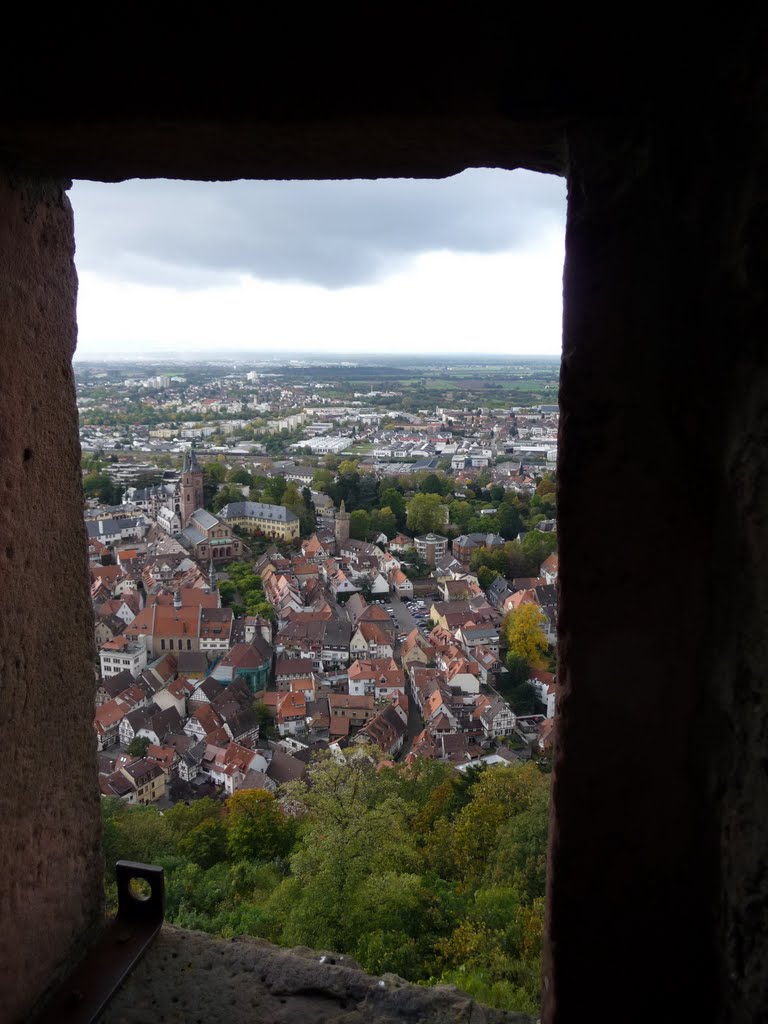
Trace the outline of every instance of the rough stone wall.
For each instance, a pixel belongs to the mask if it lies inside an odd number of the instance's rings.
[[[728,190],[720,230],[723,276],[727,276],[729,301],[722,319],[728,403],[720,405],[724,412],[722,461],[718,468],[719,550],[727,553],[729,594],[716,593],[714,680],[723,733],[722,756],[709,766],[719,801],[719,827],[721,879],[720,910],[724,1022],[768,1020],[768,330],[768,126],[765,122],[768,98],[766,89],[746,108],[758,123],[734,117],[735,148],[726,150],[730,169],[738,168],[738,187]]]
[[[550,854],[545,1021],[572,1021],[575,1008],[590,1001],[591,1020],[682,1020],[743,1022],[766,1019],[768,934],[768,385],[766,353],[766,133],[757,95],[732,96],[708,107],[706,124],[691,116],[684,127],[664,114],[635,123],[598,121],[571,127],[559,466],[560,618],[559,678],[561,685]]]
[[[5,1021],[21,1017],[95,921],[101,906],[98,795],[94,768],[92,632],[82,508],[79,441],[71,360],[76,340],[75,309],[77,285],[71,208],[62,181],[38,181],[0,172],[0,336],[2,399],[0,422],[0,742],[4,767],[0,798],[0,1015]]]
[[[146,1024],[151,1021],[198,1022],[210,1024],[226,1021],[253,1024],[428,1024],[534,1024],[527,1015],[487,1008],[451,986],[417,986],[389,973],[380,978],[366,974],[346,957],[323,956],[306,949],[286,950],[252,938],[227,941],[200,933],[166,926],[105,1012],[99,1024]]]

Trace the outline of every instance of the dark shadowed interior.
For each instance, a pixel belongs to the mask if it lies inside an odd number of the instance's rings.
[[[590,33],[581,22],[486,24],[465,9],[461,23],[387,11],[387,25],[356,21],[240,24],[233,14],[185,9],[144,19],[119,7],[31,25],[0,43],[0,334],[3,354],[0,471],[0,745],[8,771],[0,793],[0,990],[7,1019],[21,1019],[97,928],[101,915],[99,809],[92,724],[93,653],[72,358],[76,337],[75,233],[67,191],[71,179],[443,177],[471,166],[522,167],[565,175],[569,180],[558,488],[560,528],[559,716],[550,853],[544,1019],[551,1024],[577,1020],[757,1022],[768,1015],[768,314],[768,201],[765,36],[761,23],[697,25],[676,36],[648,24]],[[664,448],[647,444],[651,423]]]

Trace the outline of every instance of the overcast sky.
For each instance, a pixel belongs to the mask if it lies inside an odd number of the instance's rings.
[[[277,349],[341,353],[558,354],[560,350],[565,189],[564,179],[521,171],[477,169],[443,180],[392,179],[367,181],[201,183],[158,180],[110,184],[76,182],[70,194],[75,213],[79,290],[77,359],[216,354],[218,350],[242,350],[244,355]]]

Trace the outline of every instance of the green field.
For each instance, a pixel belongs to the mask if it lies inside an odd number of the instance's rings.
[[[353,446],[346,450],[342,455],[361,456],[370,454],[374,450],[375,445],[371,443],[362,443]]]

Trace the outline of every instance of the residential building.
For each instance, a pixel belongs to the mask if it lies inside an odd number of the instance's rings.
[[[446,555],[448,547],[448,538],[431,532],[415,538],[415,545],[419,558],[428,565],[433,566]]]
[[[103,645],[99,652],[101,673],[104,678],[116,675],[124,671],[129,671],[135,679],[139,676],[147,664],[147,647],[143,642],[130,640],[123,636],[118,636]]]
[[[389,580],[392,591],[402,599],[408,600],[413,598],[414,594],[413,584],[411,581],[400,568],[395,568],[390,572]]]
[[[328,701],[331,718],[341,718],[347,720],[351,726],[362,725],[375,715],[376,711],[373,696],[354,696],[347,694],[329,694]]]
[[[481,711],[479,716],[485,735],[490,738],[498,736],[510,736],[514,733],[516,722],[516,717],[510,706],[499,698],[490,701],[486,700],[486,705]]]
[[[368,621],[360,621],[350,642],[349,649],[350,658],[391,658],[394,654],[391,637],[375,623]]]
[[[504,546],[505,542],[501,535],[490,533],[486,534],[480,533],[472,533],[459,536],[453,540],[451,547],[453,556],[466,567],[469,567],[472,555],[475,551],[483,549],[495,550]]]
[[[552,585],[556,583],[558,576],[559,560],[556,552],[548,556],[548,557],[542,564],[540,568],[540,575],[548,585]]]
[[[166,775],[158,762],[148,758],[137,758],[119,769],[134,789],[134,802],[138,804],[147,804],[157,802],[165,795],[166,783]]]
[[[298,540],[300,532],[300,519],[284,506],[246,501],[226,504],[219,512],[219,519],[230,526],[235,526],[249,533],[258,534],[277,540],[287,542]]]
[[[233,614],[231,608],[202,608],[200,618],[199,651],[221,653],[229,650],[233,621]]]
[[[405,722],[393,706],[387,706],[377,713],[358,733],[357,739],[366,739],[376,744],[390,757],[396,755],[402,747],[407,733],[407,718]]]
[[[529,675],[529,681],[536,691],[538,699],[546,707],[546,718],[550,719],[554,718],[556,707],[556,683],[554,674],[540,669],[531,669]]]

